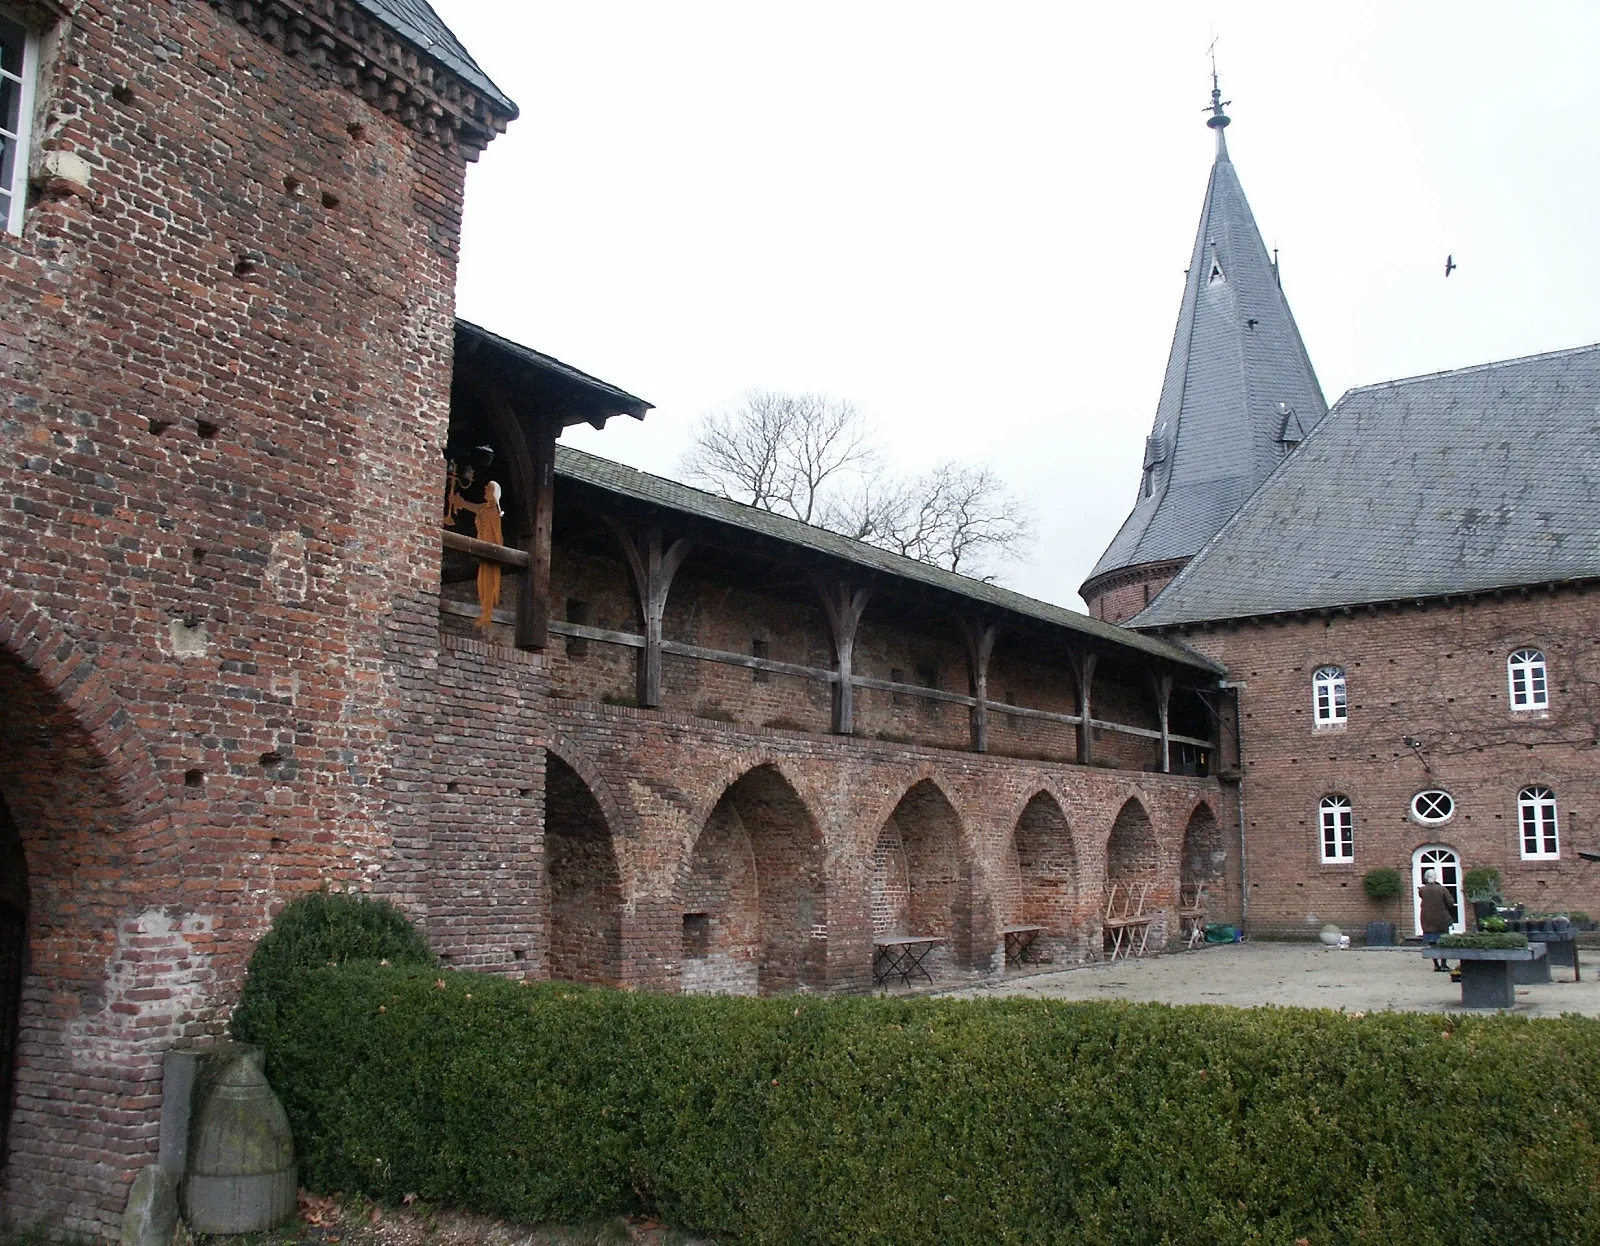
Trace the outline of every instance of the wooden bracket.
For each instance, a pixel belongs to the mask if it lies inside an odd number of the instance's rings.
[[[989,703],[987,681],[987,671],[999,630],[999,624],[980,618],[963,617],[960,622],[968,660],[971,694],[975,702],[970,710],[972,751],[985,754],[989,748]]]
[[[845,735],[853,734],[853,646],[860,621],[871,595],[871,588],[867,586],[854,587],[842,580],[828,580],[820,576],[813,576],[813,584],[821,599],[832,637],[835,656],[835,673],[832,728],[835,733]]]
[[[1092,689],[1098,655],[1092,651],[1069,651],[1069,659],[1076,679],[1078,696],[1078,716],[1081,720],[1078,726],[1078,760],[1080,764],[1092,764],[1093,758]]]
[[[637,699],[641,707],[660,707],[662,692],[662,650],[664,610],[673,579],[694,545],[690,540],[679,538],[666,545],[660,526],[651,525],[635,533],[619,520],[606,515],[605,520],[621,544],[633,574],[646,643],[638,658]]]
[[[1170,773],[1170,740],[1169,719],[1170,701],[1174,683],[1173,677],[1169,674],[1151,675],[1151,680],[1157,704],[1160,733],[1160,767],[1162,773]]]

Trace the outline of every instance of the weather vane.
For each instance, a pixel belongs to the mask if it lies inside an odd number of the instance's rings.
[[[1206,53],[1211,60],[1213,85],[1210,104],[1204,110],[1212,114],[1206,123],[1208,127],[1219,130],[1230,124],[1230,119],[1224,112],[1225,107],[1231,106],[1231,100],[1223,101],[1221,97],[1215,53],[1215,47],[1219,37],[1214,35]]]

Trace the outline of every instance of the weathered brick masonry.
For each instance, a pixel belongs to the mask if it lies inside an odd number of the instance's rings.
[[[1600,623],[1593,590],[1580,586],[1551,591],[1541,588],[1426,603],[1272,618],[1183,630],[1183,641],[1227,664],[1240,686],[1250,923],[1256,933],[1305,934],[1330,921],[1358,930],[1369,920],[1395,920],[1410,935],[1414,918],[1409,898],[1382,907],[1364,898],[1360,877],[1378,865],[1398,868],[1411,888],[1413,852],[1427,844],[1454,848],[1464,868],[1491,866],[1501,870],[1503,894],[1533,909],[1597,908],[1592,866],[1576,858],[1574,847],[1600,848],[1600,777],[1594,764],[1600,703]],[[1561,839],[1560,860],[1522,860],[1517,793],[1530,784],[1550,788],[1557,798]],[[1511,711],[1506,661],[1513,651],[1537,647],[1547,658],[1551,702],[1544,712]],[[1354,812],[1354,861],[1324,865],[1319,846],[1319,801],[1327,793],[1348,796]],[[1315,727],[1311,683],[1314,670],[1331,663],[1346,670],[1350,711],[1346,726]],[[1421,826],[1408,814],[1413,795],[1431,787],[1450,792],[1457,812],[1442,826]]]
[[[129,1179],[154,1150],[160,1050],[221,1024],[249,947],[286,891],[320,882],[372,887],[394,851],[424,839],[402,768],[426,699],[437,630],[437,501],[450,386],[452,299],[464,164],[505,120],[352,7],[84,0],[59,8],[35,3],[20,13],[44,36],[35,145],[83,160],[90,176],[42,179],[20,236],[0,238],[0,363],[6,379],[0,437],[0,789],[27,872],[28,949],[16,1091],[4,1178],[4,1216],[98,1236],[115,1232]]]

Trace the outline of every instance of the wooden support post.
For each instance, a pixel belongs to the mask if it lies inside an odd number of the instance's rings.
[[[980,619],[962,618],[961,624],[969,666],[969,679],[974,703],[970,710],[971,734],[971,747],[974,752],[987,754],[989,747],[989,729],[987,671],[999,629],[997,624]]]
[[[548,642],[550,552],[554,483],[554,447],[561,428],[559,418],[521,418],[499,386],[485,384],[473,390],[486,419],[490,435],[505,465],[493,473],[511,496],[518,538],[517,547],[530,556],[528,567],[517,579],[515,606],[515,645],[525,649],[546,649]]]
[[[637,680],[637,700],[641,706],[654,708],[661,705],[663,620],[666,601],[673,579],[692,547],[692,542],[681,538],[664,547],[664,539],[660,526],[650,525],[636,535],[621,522],[608,516],[605,520],[621,543],[633,573],[643,628],[645,644],[638,657]]]
[[[1170,747],[1169,714],[1171,694],[1174,682],[1172,676],[1167,673],[1152,677],[1158,711],[1160,734],[1160,767],[1162,773],[1170,773]]]
[[[534,431],[533,458],[534,494],[530,501],[531,531],[521,540],[522,547],[531,557],[517,601],[516,645],[520,648],[545,649],[549,642],[551,549],[553,521],[555,445],[561,427],[555,420],[544,420]]]
[[[1093,763],[1092,690],[1097,654],[1091,651],[1069,653],[1077,684],[1077,712],[1081,721],[1078,726],[1078,763],[1086,765]]]
[[[835,674],[832,729],[837,734],[853,734],[853,646],[858,627],[871,593],[868,587],[853,587],[843,581],[826,581],[818,577],[813,581],[821,598],[832,636],[835,656]]]

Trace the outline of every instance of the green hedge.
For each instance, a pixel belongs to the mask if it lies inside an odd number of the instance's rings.
[[[1600,1022],[1578,1018],[1530,1020],[1021,1000],[729,999],[637,995],[567,986],[528,987],[486,975],[355,964],[302,971],[272,1010],[257,1009],[237,1036],[267,1045],[269,1075],[291,1116],[306,1186],[396,1201],[406,1195],[522,1220],[572,1220],[637,1211],[729,1241],[782,1244],[1117,1243],[1415,1243],[1595,1241],[1600,1233]]]
[[[1436,945],[1441,948],[1491,949],[1496,950],[1527,948],[1528,937],[1520,932],[1492,931],[1445,934]]]

